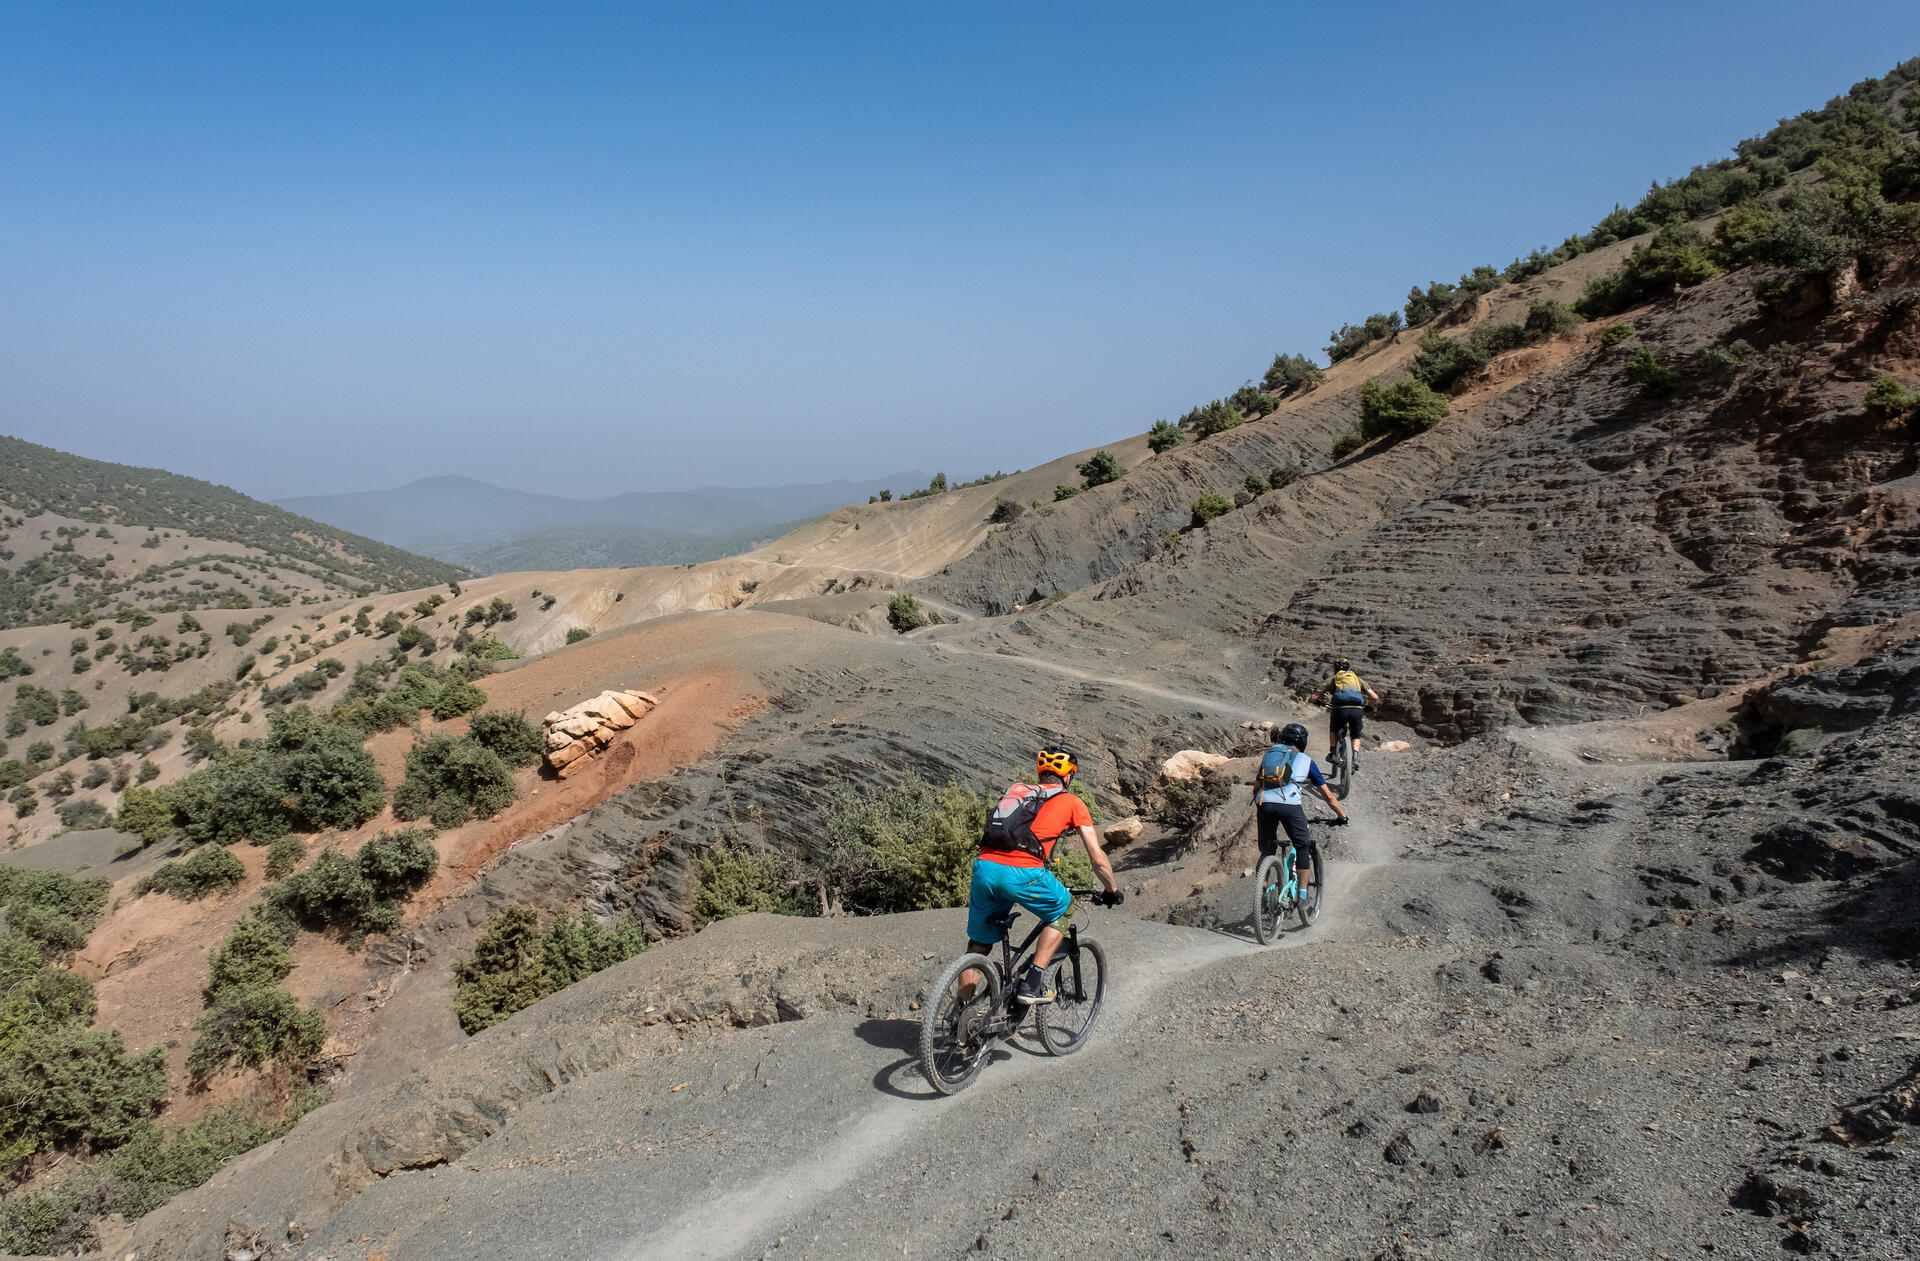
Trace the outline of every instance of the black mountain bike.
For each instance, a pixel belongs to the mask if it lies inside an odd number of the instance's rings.
[[[920,1048],[921,1068],[932,1086],[942,1094],[954,1095],[975,1081],[995,1048],[1018,1032],[1031,1012],[1039,1042],[1053,1056],[1069,1055],[1084,1047],[1102,1007],[1107,976],[1107,959],[1100,945],[1071,925],[1046,972],[1047,983],[1057,994],[1054,1003],[1021,1005],[1015,994],[1043,925],[1037,925],[1016,948],[1011,943],[1011,928],[1020,913],[1016,908],[1000,921],[999,962],[988,954],[964,953],[947,968],[923,1010]],[[1075,899],[1092,896],[1095,890],[1070,890]]]
[[[1328,784],[1337,797],[1344,801],[1348,796],[1357,767],[1357,758],[1354,750],[1352,732],[1343,728],[1337,741],[1329,751],[1328,766],[1330,773]]]

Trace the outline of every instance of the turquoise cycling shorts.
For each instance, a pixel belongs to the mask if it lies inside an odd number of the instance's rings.
[[[1070,920],[1072,897],[1065,885],[1048,869],[1036,867],[1018,867],[978,858],[973,867],[969,903],[968,936],[974,942],[991,944],[1001,936],[1000,921],[1016,904],[1034,913],[1043,924],[1051,924],[1064,929]]]

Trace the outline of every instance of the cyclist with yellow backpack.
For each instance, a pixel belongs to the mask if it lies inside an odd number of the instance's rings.
[[[1365,703],[1379,704],[1381,697],[1362,681],[1347,658],[1341,657],[1334,662],[1333,672],[1323,689],[1310,697],[1310,703],[1318,704],[1324,694],[1329,704],[1329,727],[1328,738],[1330,755],[1337,749],[1342,732],[1351,732],[1356,759],[1362,748],[1363,716]]]

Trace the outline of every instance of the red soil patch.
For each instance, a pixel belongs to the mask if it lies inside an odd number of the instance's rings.
[[[415,909],[461,892],[485,864],[515,844],[573,818],[638,781],[660,777],[711,752],[727,732],[759,710],[765,702],[747,693],[743,677],[721,665],[696,667],[652,689],[661,704],[592,759],[588,768],[561,782],[539,771],[536,785],[524,788],[517,802],[487,824],[461,829],[455,844],[443,851],[443,867]],[[521,708],[528,699],[545,706],[582,698],[586,693],[550,693],[545,681],[529,680],[527,687],[490,689],[490,703],[499,708]],[[516,677],[508,674],[498,682],[511,685]]]
[[[743,675],[723,665],[669,660],[711,636],[675,626],[659,637],[645,631],[569,651],[480,682],[493,708],[519,710],[534,719],[612,686],[642,687],[660,698],[660,705],[567,782],[537,768],[517,774],[521,797],[498,817],[438,834],[441,870],[406,910],[414,920],[464,892],[483,866],[515,844],[577,816],[640,780],[665,776],[711,752],[729,730],[764,706]],[[208,953],[224,939],[263,886],[266,848],[242,845],[231,850],[248,868],[242,883],[226,895],[188,904],[158,893],[132,899],[130,884],[115,891],[119,898],[76,959],[76,968],[95,978],[99,1000],[97,1027],[121,1029],[130,1050],[166,1046],[169,1076],[177,1088],[168,1119],[177,1124],[258,1092],[263,1078],[256,1072],[222,1074],[206,1091],[187,1093],[185,1062],[203,1006]],[[365,1038],[365,1019],[386,997],[367,992],[366,959],[332,936],[303,932],[293,946],[297,965],[285,984],[291,993],[321,1008],[342,1052],[350,1055]],[[391,788],[399,783],[415,733],[403,730],[375,735],[366,744]],[[329,844],[349,851],[396,821],[386,812],[355,831],[307,839],[310,856]],[[426,723],[427,731],[465,731],[464,718],[443,724]]]

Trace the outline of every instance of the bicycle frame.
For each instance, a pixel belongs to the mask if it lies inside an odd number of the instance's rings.
[[[1007,914],[1002,924],[999,942],[1002,960],[995,965],[1001,973],[1004,1008],[988,1031],[988,1036],[998,1039],[1010,1036],[1033,1009],[1021,1006],[1017,998],[1017,980],[1046,924],[1036,924],[1016,948],[1011,941],[1012,926],[1020,916],[1020,910],[1016,909]],[[1063,988],[1067,986],[1069,966],[1071,971],[1071,988],[1067,991],[1075,1001],[1084,1001],[1086,996],[1080,962],[1079,925],[1069,925],[1054,960],[1063,963],[1059,977]]]

